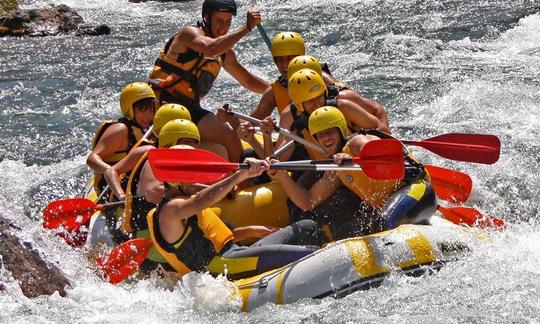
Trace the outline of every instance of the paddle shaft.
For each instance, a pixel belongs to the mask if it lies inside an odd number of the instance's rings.
[[[261,24],[259,24],[256,26],[259,33],[266,45],[270,51],[272,50],[272,46],[271,41],[264,28]]]
[[[271,155],[271,158],[274,159],[278,158],[280,156],[285,152],[294,147],[295,143],[295,141],[292,141],[288,142],[282,146]]]
[[[118,201],[104,204],[100,204],[96,205],[96,209],[98,210],[102,210],[110,208],[112,208],[124,205],[125,203],[125,201],[121,200],[123,201]]]
[[[321,153],[328,154],[322,147],[303,138],[299,136],[294,134],[287,130],[274,125],[274,130],[280,134],[297,142],[300,143],[309,148],[317,151]],[[243,119],[257,125],[261,125],[261,120],[250,116],[235,112],[229,111],[228,113],[235,117]]]
[[[310,163],[302,164],[282,164],[280,162],[270,165],[270,169],[275,170],[281,170],[294,171],[303,170],[326,171],[358,171],[363,169],[359,165],[355,164],[342,165],[324,164],[314,164]],[[249,169],[249,164],[245,163],[239,164],[239,169]]]

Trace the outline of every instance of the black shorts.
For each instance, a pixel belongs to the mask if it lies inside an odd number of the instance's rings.
[[[198,124],[201,119],[211,112],[201,107],[200,103],[196,101],[184,99],[179,98],[174,96],[165,91],[161,91],[160,97],[160,101],[168,103],[174,103],[182,105],[186,107],[189,111],[191,115],[191,119],[193,123]]]

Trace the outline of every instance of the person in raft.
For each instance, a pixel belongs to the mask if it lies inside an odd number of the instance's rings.
[[[260,119],[270,116],[276,107],[280,114],[291,114],[291,109],[296,113],[297,109],[292,105],[288,90],[288,78],[296,72],[304,68],[312,69],[322,77],[326,86],[329,98],[346,99],[356,104],[370,114],[380,120],[383,125],[380,129],[390,132],[387,114],[383,106],[376,102],[362,96],[334,78],[330,72],[328,65],[320,62],[315,56],[306,55],[304,40],[301,35],[295,32],[280,32],[272,38],[271,50],[273,58],[280,75],[277,79],[273,81],[263,94],[260,101],[250,114],[250,116]],[[262,149],[253,136],[254,131],[249,122],[245,122],[238,125],[238,119],[227,116],[225,108],[219,108],[218,113],[222,120],[226,120],[237,129],[241,139],[248,142],[255,150],[259,156],[264,156]],[[306,154],[302,147],[298,146],[299,152],[294,153],[300,158],[304,158]],[[294,160],[295,156],[290,158]]]
[[[244,278],[286,265],[314,252],[327,240],[317,223],[312,220],[302,220],[274,232],[262,226],[251,227],[240,234],[237,229],[231,230],[209,207],[221,200],[238,184],[246,179],[258,176],[267,170],[270,164],[266,161],[247,157],[245,163],[249,163],[249,169],[237,171],[226,178],[196,193],[192,191],[189,185],[165,182],[165,197],[156,208],[150,211],[147,216],[147,223],[154,246],[167,262],[180,276],[192,271],[207,271],[214,275],[225,274],[231,279]],[[249,236],[266,236],[250,246],[239,246],[234,242]]]
[[[123,117],[115,121],[109,121],[102,123],[96,132],[92,146],[92,150],[87,158],[87,164],[94,172],[94,189],[99,196],[107,185],[104,173],[128,154],[141,140],[146,130],[152,123],[157,108],[156,97],[152,89],[148,84],[141,82],[135,82],[126,86],[120,93],[120,106]],[[126,183],[123,183],[124,189]]]
[[[129,178],[134,169],[144,155],[149,150],[159,146],[160,132],[164,125],[170,121],[176,119],[182,119],[191,120],[191,116],[188,109],[182,105],[174,104],[166,104],[161,106],[154,115],[150,140],[151,145],[148,145],[137,147],[132,150],[120,161],[105,171],[104,176],[113,194],[118,200],[122,200],[126,199],[126,194],[127,190],[126,185],[122,184],[121,179],[120,175],[128,174]]]
[[[377,129],[387,133],[387,128],[381,121],[358,105],[350,100],[331,97],[327,87],[322,77],[315,71],[311,69],[301,69],[289,77],[288,90],[292,103],[289,109],[285,109],[280,116],[279,125],[281,128],[288,129],[295,132],[309,141],[316,144],[314,140],[307,129],[307,121],[311,113],[317,108],[327,105],[337,107],[344,115],[350,128],[354,130],[369,129]],[[271,131],[275,126],[275,122],[271,117],[267,117],[262,122],[265,156],[270,156],[274,153],[274,149],[278,149],[289,140],[280,135],[274,146],[271,135]],[[309,147],[306,147],[310,157],[316,159],[326,157],[323,153],[316,151]],[[280,160],[284,161],[289,160],[293,150],[280,155]]]
[[[230,125],[219,120],[216,115],[201,107],[200,102],[201,98],[208,94],[222,67],[245,88],[256,93],[262,93],[268,86],[267,82],[253,74],[238,62],[233,46],[261,22],[260,11],[251,11],[247,12],[246,24],[234,31],[229,32],[233,16],[237,15],[237,7],[234,0],[204,0],[202,8],[202,21],[195,26],[186,26],[179,31],[165,44],[149,75],[149,81],[152,85],[161,103],[177,103],[185,106],[190,110],[192,121],[200,128],[203,141],[218,142],[226,147],[231,161],[239,162],[242,152],[242,146],[240,140]]]
[[[312,69],[322,77],[328,89],[329,97],[335,97],[341,99],[347,99],[355,103],[377,118],[389,129],[387,113],[382,105],[374,101],[360,95],[356,92],[348,88],[344,83],[340,82],[330,73],[330,69],[326,63],[322,63],[316,58],[310,55],[306,55],[304,40],[301,35],[295,32],[285,31],[277,34],[273,37],[271,45],[271,52],[276,66],[280,74],[264,92],[259,103],[250,114],[250,116],[261,119],[271,115],[276,107],[280,115],[286,108],[290,109],[289,105],[291,100],[288,91],[288,83],[289,77],[299,70],[307,68]]]
[[[378,217],[374,219],[370,213],[354,222],[356,228],[350,228],[350,235],[364,235],[386,229],[391,229],[405,223],[423,223],[434,213],[437,204],[435,195],[423,166],[414,159],[411,154],[406,153],[405,157],[406,165],[406,174],[404,179],[396,181],[370,179],[361,171],[327,171],[311,188],[307,189],[293,181],[286,171],[269,172],[271,176],[280,182],[292,201],[303,210],[309,210],[314,208],[331,196],[342,184],[356,194],[358,199],[378,211]],[[376,130],[368,131],[351,135],[345,118],[342,112],[335,107],[324,106],[311,113],[308,122],[309,131],[318,144],[333,155],[334,163],[339,164],[345,163],[346,159],[357,156],[366,142],[392,137]],[[349,226],[352,224],[334,224]],[[330,234],[325,230],[326,236]]]

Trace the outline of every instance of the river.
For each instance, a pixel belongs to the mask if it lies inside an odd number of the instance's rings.
[[[25,1],[24,8],[67,3],[92,24],[107,24],[113,29],[110,36],[94,37],[0,38],[0,172],[3,184],[0,188],[0,214],[23,225],[23,239],[32,243],[50,261],[58,265],[74,283],[65,299],[57,295],[26,299],[0,262],[0,277],[7,289],[0,292],[0,322],[99,322],[208,322],[399,323],[538,323],[540,319],[540,75],[540,4],[536,1],[499,1],[367,0],[241,1],[233,29],[243,23],[247,8],[259,8],[263,15],[263,25],[270,36],[282,30],[294,30],[305,36],[308,52],[329,63],[335,76],[360,93],[385,104],[394,133],[403,139],[423,139],[447,132],[496,134],[502,142],[501,158],[494,166],[450,161],[416,147],[412,150],[421,160],[469,173],[474,181],[473,198],[466,204],[503,219],[510,225],[506,231],[486,233],[490,242],[464,259],[450,264],[434,275],[412,278],[394,273],[380,288],[357,292],[342,299],[302,300],[290,305],[266,305],[248,314],[238,313],[222,281],[203,275],[196,286],[178,286],[172,291],[161,289],[157,280],[113,286],[101,281],[93,272],[82,250],[74,250],[41,228],[40,220],[44,206],[52,200],[81,196],[90,173],[84,162],[99,122],[119,116],[118,93],[126,83],[144,80],[161,46],[183,25],[195,23],[200,14],[201,0],[176,3],[129,3],[125,0]],[[202,105],[212,110],[226,103],[246,113],[259,101],[259,96],[246,91],[224,72]],[[234,47],[242,65],[269,81],[278,73],[260,36],[254,31]]]

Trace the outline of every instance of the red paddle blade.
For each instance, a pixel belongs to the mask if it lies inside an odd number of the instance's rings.
[[[470,207],[446,207],[438,206],[437,209],[443,214],[445,218],[452,222],[456,224],[465,224],[469,226],[474,226],[482,228],[492,228],[501,229],[505,227],[505,222],[501,219],[491,216],[484,217],[479,211],[474,208]]]
[[[82,225],[87,223],[91,217],[93,213],[99,209],[99,205],[88,199],[82,198],[72,198],[74,199],[69,199],[54,201],[48,204],[44,211],[43,227],[49,229],[54,229],[62,226],[69,232],[77,231]]]
[[[473,162],[487,164],[493,164],[499,159],[500,153],[500,141],[497,136],[480,134],[467,134],[451,133],[438,136],[421,141],[403,141],[403,143],[422,147],[431,151],[440,156],[457,161]]]
[[[156,149],[148,151],[148,159],[154,174],[158,180],[163,181],[190,183],[211,183],[221,179],[230,172],[239,169],[239,163],[232,163],[211,152],[195,149]]]
[[[364,145],[358,157],[353,158],[354,162],[360,165],[365,174],[369,177],[376,180],[402,179],[405,175],[404,162],[404,156],[403,147],[399,141],[391,139],[381,139],[377,140],[371,141]]]
[[[108,256],[96,259],[98,265],[98,269],[102,270],[103,277],[113,284],[115,284],[123,280],[132,274],[144,260],[152,246],[152,240],[145,238],[136,238],[128,241],[114,248]]]
[[[472,179],[465,173],[432,165],[423,165],[431,178],[431,184],[438,198],[454,203],[461,203],[466,201],[469,199],[472,189]]]

